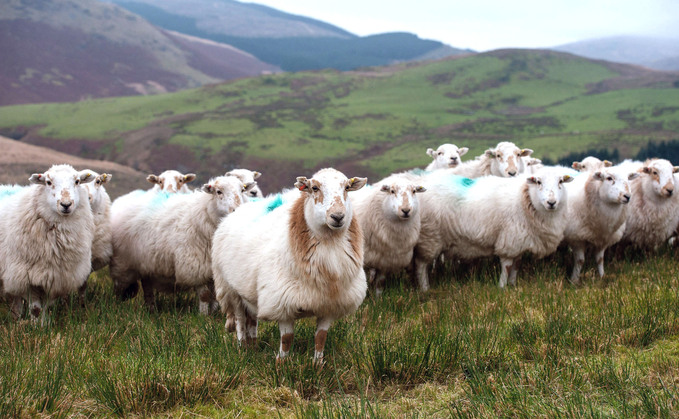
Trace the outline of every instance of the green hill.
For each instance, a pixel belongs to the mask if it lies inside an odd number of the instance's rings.
[[[237,165],[263,171],[262,184],[269,190],[291,185],[291,179],[330,164],[352,175],[368,175],[374,180],[393,171],[427,164],[426,148],[449,142],[469,147],[471,157],[500,141],[508,140],[535,150],[535,156],[555,159],[570,152],[617,147],[622,158],[632,156],[649,141],[679,139],[679,74],[584,59],[569,54],[532,50],[501,50],[483,54],[428,63],[373,68],[358,72],[324,71],[269,75],[164,95],[106,99],[64,104],[26,105],[0,108],[0,134],[87,157],[113,160],[141,170],[156,171],[171,167],[195,171],[207,177]]]

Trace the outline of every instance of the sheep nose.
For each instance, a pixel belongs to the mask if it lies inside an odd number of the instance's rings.
[[[453,161],[453,162],[457,161],[457,157],[451,157],[451,161]]]
[[[331,214],[330,216],[334,221],[338,223],[342,221],[345,215],[342,213],[333,213],[335,214]]]
[[[553,209],[555,207],[556,203],[556,201],[554,200],[551,200],[547,201],[547,203],[548,204],[550,209]]]
[[[516,171],[508,171],[508,175],[511,177],[515,176],[516,175]]]
[[[630,201],[631,197],[631,195],[629,194],[624,194],[623,196],[625,204],[626,203],[628,203]]]
[[[667,189],[667,194],[668,196],[672,196],[673,192],[673,189]]]
[[[404,209],[400,210],[402,211],[404,217],[408,217],[411,210],[412,209]]]
[[[66,210],[68,210],[72,204],[72,202],[61,202],[60,205]]]

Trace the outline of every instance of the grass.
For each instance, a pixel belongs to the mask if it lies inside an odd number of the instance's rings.
[[[237,346],[234,336],[225,334],[223,316],[205,317],[198,314],[194,295],[161,296],[157,314],[148,314],[140,297],[125,303],[115,300],[107,273],[93,274],[85,308],[78,307],[75,298],[55,306],[52,323],[44,328],[28,321],[12,322],[5,304],[0,310],[0,417],[55,416],[165,416],[398,417],[676,417],[679,413],[679,286],[679,264],[674,249],[662,249],[657,255],[640,255],[627,251],[626,260],[609,260],[605,280],[596,279],[592,267],[584,273],[584,286],[575,289],[565,281],[570,258],[562,253],[541,261],[526,260],[520,273],[518,288],[497,289],[498,263],[486,262],[463,265],[449,265],[432,277],[432,291],[423,295],[414,290],[405,276],[392,277],[381,300],[369,295],[356,313],[335,323],[330,330],[324,368],[318,369],[312,364],[314,324],[311,320],[297,322],[291,358],[279,367],[274,361],[279,337],[275,323],[261,323],[258,347],[246,350]]]

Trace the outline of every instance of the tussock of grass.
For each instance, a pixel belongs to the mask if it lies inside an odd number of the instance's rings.
[[[291,357],[278,366],[274,360],[280,334],[275,323],[260,323],[260,338],[255,348],[239,348],[234,337],[225,333],[223,316],[203,317],[197,313],[194,294],[160,297],[157,313],[149,315],[140,296],[125,303],[116,300],[106,271],[92,276],[85,309],[72,300],[59,303],[52,311],[53,321],[45,328],[27,321],[12,322],[6,304],[0,310],[0,417],[56,416],[182,416],[383,417],[387,416],[478,417],[615,417],[648,416],[675,417],[679,414],[679,291],[674,250],[664,249],[659,254],[641,255],[622,250],[623,261],[611,257],[607,264],[607,279],[600,280],[588,269],[583,287],[571,287],[566,280],[570,255],[560,254],[541,261],[525,259],[517,288],[497,289],[497,263],[490,261],[464,265],[448,263],[433,276],[433,290],[424,296],[416,291],[404,274],[391,278],[381,300],[371,294],[355,314],[334,324],[329,333],[324,367],[319,369],[312,362],[315,325],[311,319],[297,322]]]

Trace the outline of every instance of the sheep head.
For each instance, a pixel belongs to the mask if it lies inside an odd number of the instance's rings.
[[[36,173],[32,174],[29,180],[32,183],[40,186],[43,197],[50,207],[58,214],[62,216],[67,216],[73,213],[78,207],[80,203],[81,192],[79,188],[81,184],[92,182],[95,178],[94,172],[88,170],[84,170],[79,172],[69,165],[55,165],[42,174]]]

